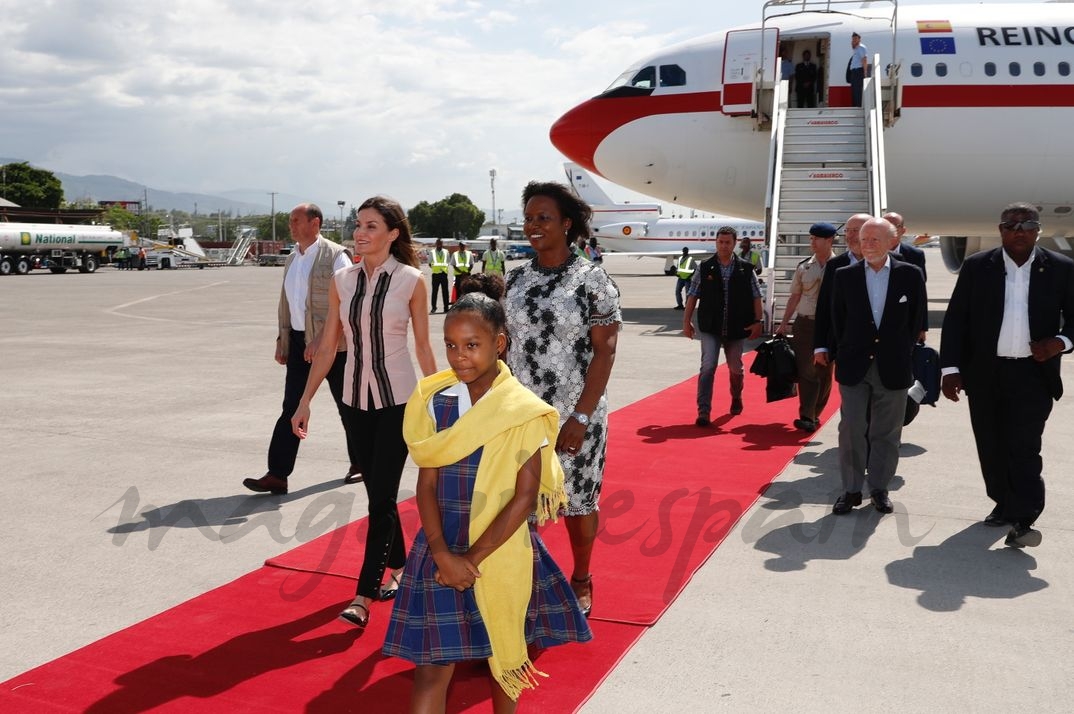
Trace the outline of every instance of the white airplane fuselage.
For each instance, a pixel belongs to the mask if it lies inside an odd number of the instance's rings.
[[[720,227],[730,226],[734,228],[740,238],[748,238],[757,243],[764,243],[764,223],[723,216],[702,218],[692,217],[662,217],[660,204],[651,203],[616,203],[594,180],[586,169],[568,162],[564,166],[568,183],[577,195],[589,204],[592,214],[590,225],[593,234],[604,249],[619,252],[658,256],[679,256],[684,247],[697,254],[714,252],[715,236]]]
[[[765,28],[777,28],[780,44],[798,50],[810,48],[821,69],[822,103],[832,107],[851,105],[845,70],[851,54],[851,32],[859,32],[870,56],[880,54],[880,75],[888,62],[901,64],[901,113],[896,123],[885,131],[888,207],[903,214],[911,232],[948,236],[980,236],[980,247],[998,244],[999,211],[1010,202],[1024,200],[1041,207],[1042,244],[1069,251],[1065,236],[1074,234],[1074,143],[1069,138],[1074,114],[1074,4],[993,5],[899,6],[896,32],[891,32],[891,12],[854,6],[843,12],[796,12],[767,20]],[[745,109],[741,83],[733,84],[733,63],[746,61],[728,37],[761,26],[760,17],[755,25],[712,34],[663,50],[635,64],[622,75],[625,83],[572,109],[553,125],[550,139],[568,158],[610,180],[648,195],[709,211],[764,220],[770,133],[758,130]],[[683,81],[675,86],[636,80],[649,68],[677,67]],[[840,225],[848,217],[831,215],[825,219]],[[778,66],[773,43],[770,62]]]
[[[612,251],[639,253],[654,255],[680,254],[684,246],[695,254],[713,253],[715,249],[715,236],[720,227],[730,226],[736,229],[739,239],[747,237],[754,243],[761,244],[764,239],[764,227],[761,223],[736,219],[688,219],[662,218],[647,224],[625,223],[594,225],[593,232],[602,247]]]

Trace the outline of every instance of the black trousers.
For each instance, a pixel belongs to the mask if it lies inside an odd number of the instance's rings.
[[[398,491],[408,452],[402,433],[402,427],[405,404],[378,409],[364,410],[345,406],[344,411],[348,432],[357,435],[361,461],[365,466],[363,484],[367,492],[369,516],[365,552],[356,589],[356,595],[377,599],[386,568],[398,569],[404,566],[406,559],[405,543],[397,507]]]
[[[450,304],[448,286],[448,276],[446,272],[444,273],[432,273],[431,306],[433,310],[437,310],[437,292],[439,288],[442,295],[444,308],[446,310]]]
[[[1032,525],[1043,510],[1045,503],[1045,486],[1042,476],[1042,459],[1040,455],[1044,426],[1054,404],[1041,369],[1031,358],[1012,360],[997,358],[992,370],[982,370],[981,384],[975,381],[967,394],[970,416],[987,495],[1001,508],[1003,517],[1025,526]]]
[[[861,107],[863,99],[864,68],[849,69],[849,82],[851,90],[851,105],[855,107]]]
[[[301,440],[292,432],[291,419],[304,391],[310,372],[310,364],[304,360],[305,339],[303,331],[291,330],[283,400],[280,416],[275,425],[268,452],[268,473],[286,480],[293,471]],[[347,352],[338,352],[326,379],[337,406],[346,434],[348,455],[351,467],[361,467],[360,453],[354,435],[348,430],[343,410],[346,406],[343,402],[343,379]]]

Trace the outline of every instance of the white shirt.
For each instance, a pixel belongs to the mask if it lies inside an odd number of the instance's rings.
[[[444,388],[437,393],[446,396],[453,396],[457,398],[458,417],[461,418],[473,406],[467,385],[463,383],[458,383]],[[427,404],[427,409],[434,422],[436,421],[436,414],[434,404],[434,400],[429,400]],[[549,442],[546,437],[542,442],[541,447],[548,446]],[[496,387],[490,387],[489,391],[477,400],[483,398]]]
[[[1001,357],[1020,358],[1031,357],[1028,309],[1029,284],[1036,251],[1035,247],[1023,266],[1018,266],[1008,255],[1005,250],[1001,250],[1005,271],[1004,306],[1001,325],[996,347],[996,356]],[[960,373],[958,367],[945,367],[940,371],[943,376]],[[1065,336],[1059,335],[1064,344],[1064,349],[1070,350],[1071,345]]]
[[[878,271],[873,269],[868,263],[865,267],[866,284],[874,325],[879,329],[884,311],[891,270],[891,256],[885,256],[884,266]]]
[[[292,329],[302,328],[305,324],[310,274],[318,252],[316,240],[304,253],[296,244],[295,256],[287,270],[284,282],[284,288],[287,298],[291,319]],[[333,272],[353,264],[346,252],[341,252],[333,265]],[[318,233],[318,239],[322,238]]]
[[[457,398],[457,406],[460,419],[472,406],[468,386],[462,383],[458,383],[444,388],[438,394]],[[435,422],[436,416],[434,400],[430,399],[427,403],[427,411]]]
[[[1035,252],[1035,248],[1022,266],[1018,266],[1009,256],[1005,250],[1001,251],[1005,270],[1004,309],[997,345],[996,354],[1000,357],[1024,358],[1033,355],[1029,346],[1031,339],[1029,330],[1028,309],[1029,284]]]

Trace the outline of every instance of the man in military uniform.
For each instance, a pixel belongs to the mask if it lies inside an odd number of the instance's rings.
[[[814,364],[814,341],[817,306],[826,265],[831,255],[836,228],[828,223],[817,223],[810,227],[810,236],[812,255],[799,263],[792,279],[791,292],[783,318],[776,330],[776,334],[785,334],[792,316],[797,312],[793,325],[791,339],[796,358],[799,390],[799,418],[794,420],[794,426],[803,431],[813,432],[818,428],[820,415],[827,404],[831,391],[833,366],[831,362],[823,365]]]

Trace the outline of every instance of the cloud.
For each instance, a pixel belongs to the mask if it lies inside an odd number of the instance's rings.
[[[35,3],[0,0],[7,29],[0,50],[0,66],[20,70],[0,72],[0,105],[5,106],[5,121],[0,124],[0,153],[19,156],[66,173],[109,173],[163,189],[208,192],[249,185],[323,200],[344,197],[354,201],[383,190],[409,205],[460,191],[487,205],[489,168],[498,168],[498,191],[514,196],[531,178],[558,178],[561,158],[548,141],[548,128],[569,106],[600,91],[634,59],[686,31],[668,15],[691,3],[673,0],[656,12],[650,4],[595,1],[584,4],[562,0],[325,0],[316,3],[273,0],[187,0],[179,1],[57,0]]]

